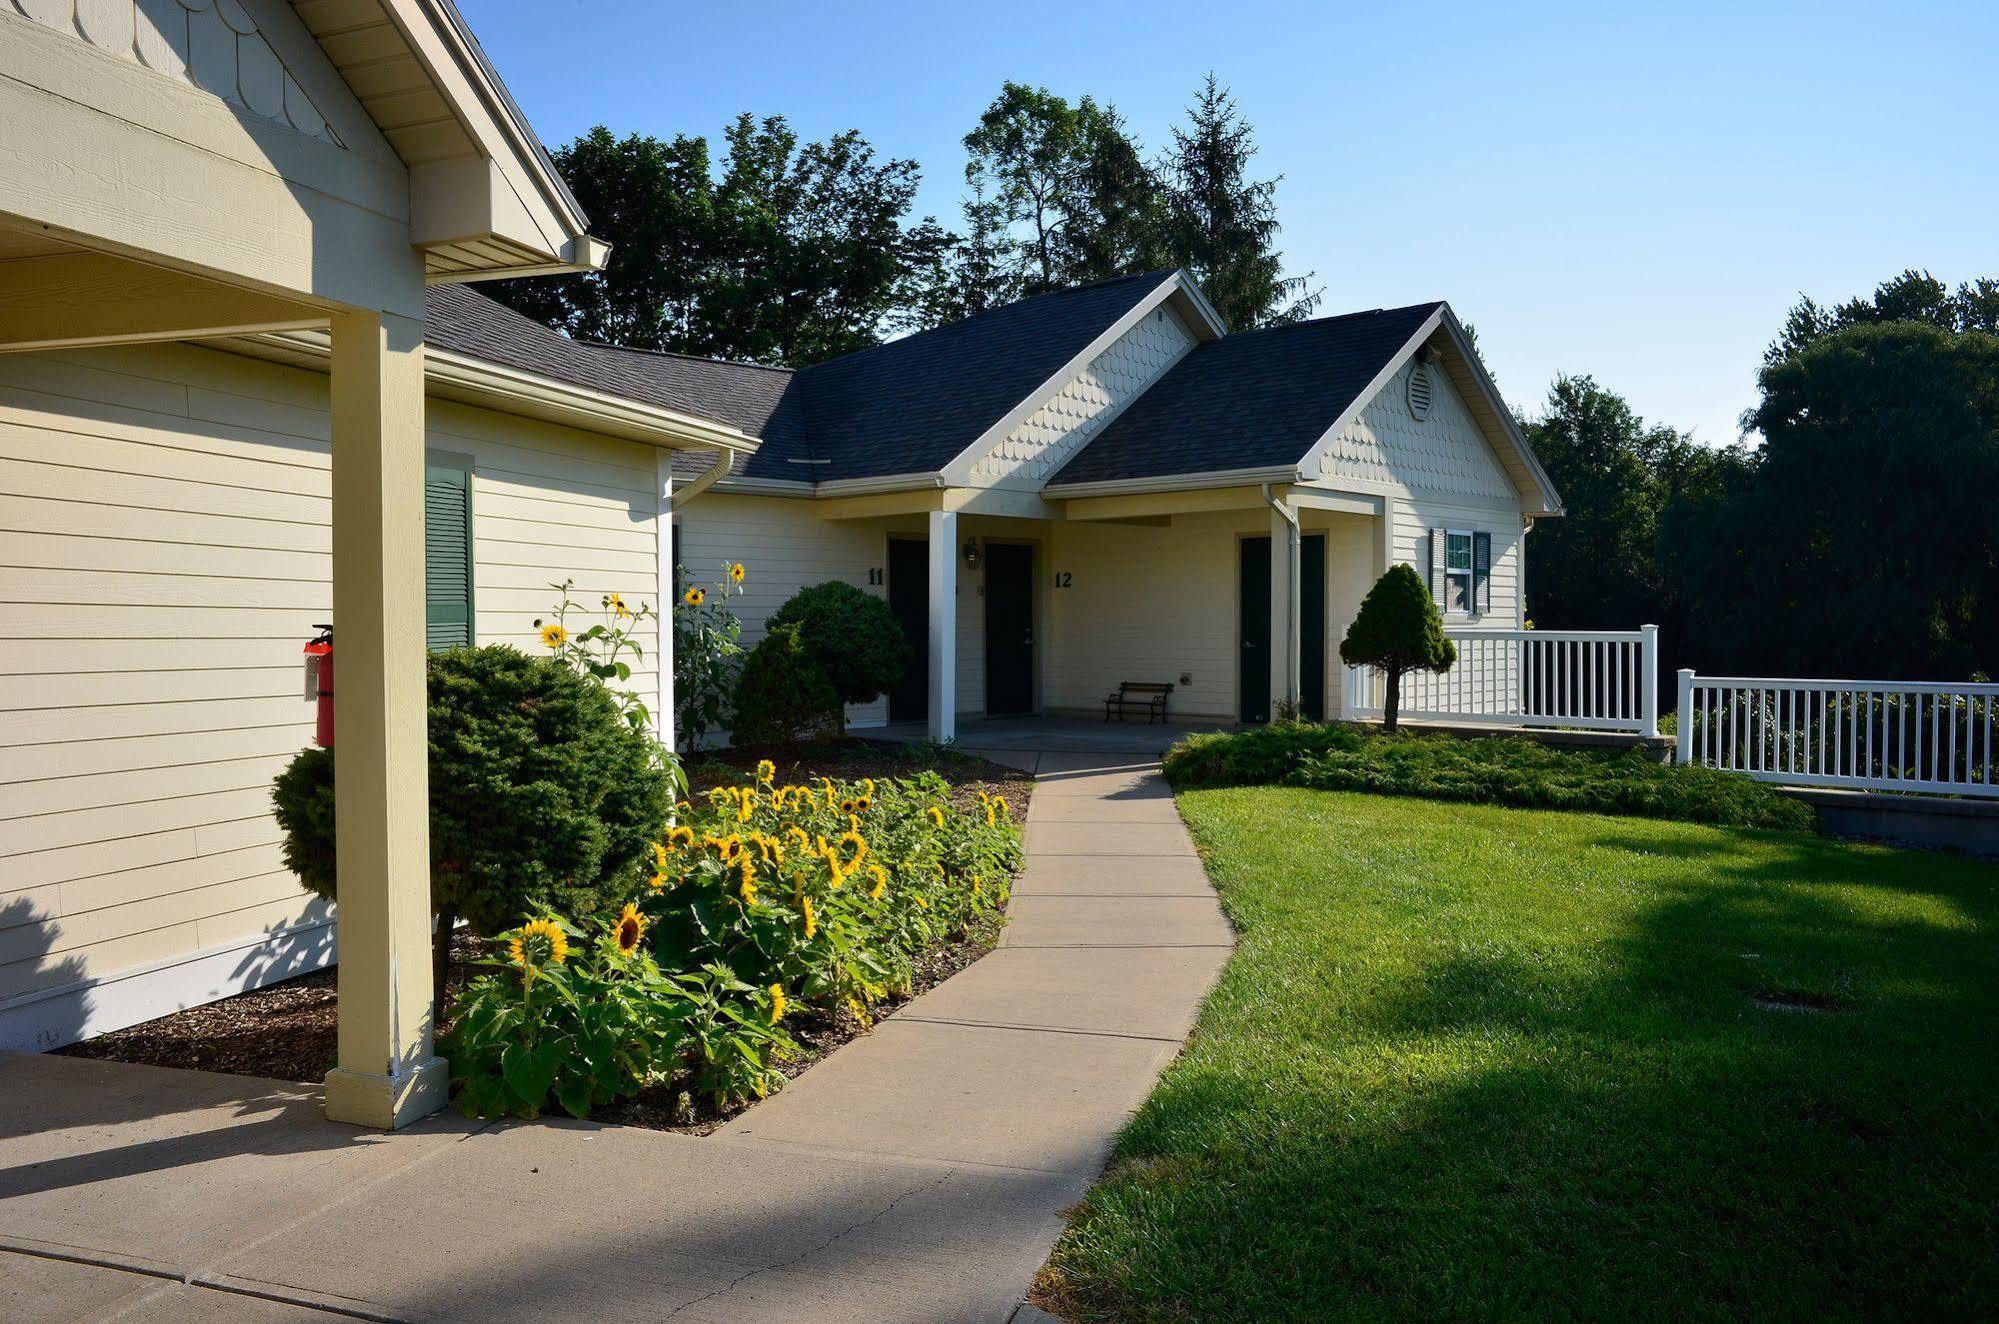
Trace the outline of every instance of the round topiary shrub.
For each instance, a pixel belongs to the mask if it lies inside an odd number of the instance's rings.
[[[768,627],[796,626],[804,649],[826,674],[841,705],[873,701],[899,683],[913,652],[887,602],[845,582],[831,581],[801,589],[769,618]],[[839,728],[844,731],[844,708],[839,712]]]
[[[1446,671],[1456,662],[1457,646],[1445,636],[1440,614],[1421,578],[1409,564],[1399,562],[1382,575],[1367,593],[1339,649],[1341,660],[1351,666],[1366,665],[1380,668],[1386,676],[1383,728],[1390,733],[1397,731],[1401,682],[1405,673],[1413,670]]]
[[[672,803],[671,777],[648,737],[627,723],[604,685],[554,658],[533,658],[511,647],[491,646],[432,653],[428,666],[430,839],[433,910],[445,918],[441,932],[460,916],[481,936],[514,927],[543,906],[572,917],[600,913],[629,895],[654,842],[662,838]],[[334,820],[334,750],[305,749],[276,780],[272,793],[287,865],[318,895],[337,901]]]
[[[839,701],[825,671],[803,646],[797,625],[776,625],[746,657],[735,690],[731,737],[736,744],[795,744],[838,728]]]

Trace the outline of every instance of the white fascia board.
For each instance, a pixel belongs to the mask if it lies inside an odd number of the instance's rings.
[[[587,238],[587,220],[535,134],[450,0],[382,0],[383,8],[428,77],[482,153],[496,163],[510,182],[518,181],[523,204],[532,198],[540,215],[533,218],[550,258],[573,269],[593,251],[586,246],[579,252],[577,241]]]
[[[939,471],[941,486],[970,487],[972,468],[989,450],[1048,402],[1100,354],[1174,293],[1191,284],[1178,271],[1160,281],[1158,286],[986,430]]]
[[[1365,408],[1400,371],[1403,365],[1440,325],[1445,308],[1441,306],[1428,316],[1368,383],[1358,392],[1339,416],[1311,444],[1294,465],[1300,482],[1315,479],[1320,475],[1306,471],[1310,459],[1354,422]]]
[[[715,485],[716,490],[728,494],[769,496],[808,500],[814,496],[814,484],[806,482],[735,475],[719,479]]]
[[[1540,506],[1525,513],[1534,516],[1559,516],[1565,511],[1560,495],[1499,393],[1496,385],[1473,346],[1460,321],[1446,303],[1442,311],[1442,324],[1450,339],[1454,350],[1467,367],[1485,398],[1488,406],[1500,421],[1502,434],[1539,487]]]
[[[1268,483],[1295,483],[1301,480],[1297,465],[1230,470],[1220,470],[1074,484],[1043,488],[1042,494],[1046,499],[1056,501],[1072,499],[1160,492],[1187,491]]]
[[[902,474],[822,481],[813,485],[814,496],[828,498],[899,491],[941,488],[949,485],[940,474],[933,472],[915,472]]]

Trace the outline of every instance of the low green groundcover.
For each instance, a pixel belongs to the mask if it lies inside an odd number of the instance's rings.
[[[1814,816],[1808,807],[1740,774],[1651,762],[1640,750],[1550,746],[1525,737],[1469,737],[1401,732],[1395,735],[1347,724],[1277,723],[1244,731],[1190,736],[1166,755],[1165,771],[1177,789],[1238,785],[1283,784],[1330,790],[1350,790],[1522,807],[1589,811],[1739,826],[1810,829]]]
[[[1802,835],[1260,786],[1192,792],[1178,799],[1240,938],[1188,1046],[1124,1134],[1106,1177],[1076,1209],[1041,1289],[1070,1320],[1999,1318],[1999,866]]]

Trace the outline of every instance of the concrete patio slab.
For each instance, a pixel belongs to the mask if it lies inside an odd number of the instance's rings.
[[[1004,947],[1212,947],[1225,950],[1233,946],[1233,931],[1213,897],[1185,896],[1150,897],[1140,900],[1126,897],[1037,895],[1017,897],[1000,943]]]
[[[1134,896],[1167,895],[1209,896],[1213,893],[1198,857],[1187,855],[1171,855],[1121,859],[1116,867],[1106,868],[1105,857],[1086,855],[1042,855],[1031,856],[1025,869],[1014,885],[1014,896],[1057,895]]]

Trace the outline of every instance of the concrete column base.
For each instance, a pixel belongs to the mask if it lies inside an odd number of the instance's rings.
[[[433,1056],[394,1076],[363,1073],[336,1067],[325,1079],[325,1112],[329,1120],[385,1130],[397,1130],[443,1108],[448,1100],[448,1067],[444,1059]]]

